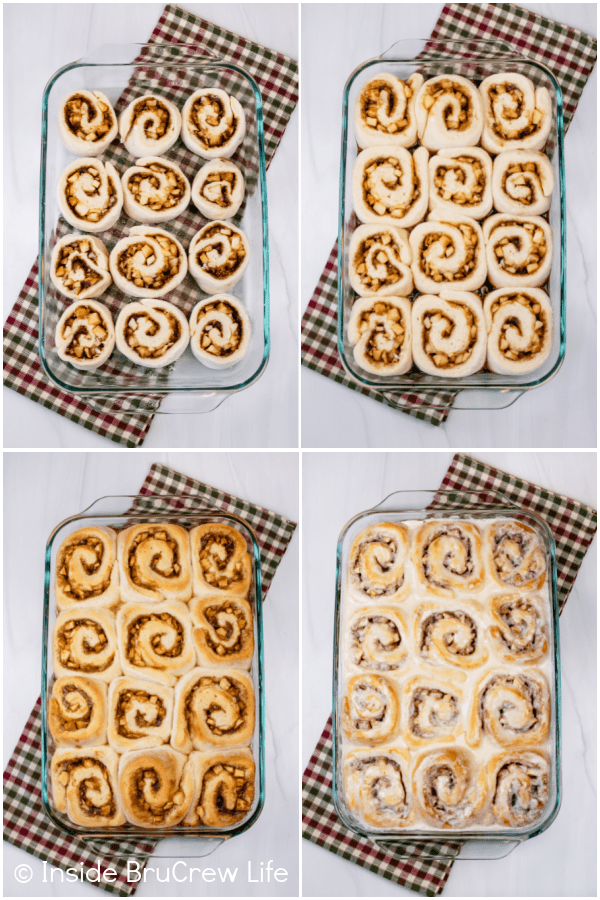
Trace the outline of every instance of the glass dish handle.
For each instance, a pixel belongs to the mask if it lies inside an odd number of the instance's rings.
[[[378,503],[372,507],[372,511],[390,511],[416,509],[423,509],[441,501],[446,501],[449,505],[457,502],[473,507],[473,498],[478,498],[479,503],[486,506],[493,505],[509,506],[520,509],[517,503],[500,491],[491,489],[481,490],[459,489],[441,489],[401,490],[392,492],[386,496]]]
[[[415,38],[413,39],[402,39],[395,42],[385,51],[380,55],[379,59],[390,59],[413,60],[418,58],[429,59],[435,59],[444,56],[460,56],[468,54],[470,56],[475,53],[485,54],[486,58],[510,58],[518,55],[515,49],[506,41],[495,39],[455,39],[440,41],[433,41],[429,38]]]
[[[185,58],[191,58],[206,57],[208,61],[214,61],[223,62],[222,58],[202,48],[184,42],[180,43],[172,43],[126,43],[104,44],[91,50],[76,62],[81,65],[128,65],[132,63],[147,62],[153,65],[163,63],[173,65]]]
[[[160,839],[159,834],[152,835],[152,840],[158,839],[158,843],[150,853],[147,848],[136,850],[132,840],[123,846],[117,842],[107,841],[96,843],[93,838],[89,840],[82,835],[78,835],[88,846],[90,850],[100,858],[106,857],[108,846],[110,859],[126,860],[130,859],[134,860],[138,859],[145,860],[148,856],[152,859],[192,859],[204,857],[212,854],[229,836],[183,837],[167,837]],[[145,834],[140,840],[146,842],[151,839]],[[132,834],[132,839],[136,836]]]

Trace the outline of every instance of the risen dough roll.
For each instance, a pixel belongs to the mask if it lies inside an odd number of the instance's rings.
[[[405,525],[388,522],[381,522],[364,528],[353,540],[349,555],[347,576],[348,588],[353,599],[363,603],[365,600],[394,601],[401,599],[409,588],[406,577],[406,565],[409,546],[409,534]]]
[[[159,298],[173,290],[183,281],[187,272],[187,257],[184,249],[179,241],[172,233],[156,227],[145,225],[137,225],[129,229],[129,236],[118,241],[110,254],[109,261],[110,269],[116,286],[129,297],[144,298]]]
[[[482,81],[479,88],[483,104],[484,124],[481,140],[484,148],[494,154],[517,149],[540,150],[544,147],[550,131],[552,116],[550,95],[546,87],[536,88],[529,78],[516,72],[493,74]]]
[[[466,739],[469,746],[478,747],[484,735],[501,746],[517,749],[543,743],[549,734],[551,704],[548,684],[544,675],[536,669],[530,668],[524,673],[515,674],[500,670],[487,673],[476,688]]]
[[[417,760],[413,773],[413,793],[423,815],[428,822],[438,827],[461,828],[468,825],[479,816],[487,800],[488,790],[486,769],[480,765],[474,754],[467,749],[457,746],[425,753]]]
[[[362,297],[357,300],[352,309],[348,327],[348,340],[354,347],[354,358],[360,367],[374,374],[387,375],[403,374],[411,368],[413,359],[412,352],[412,328],[411,321],[412,313],[410,301],[404,297]]]
[[[181,129],[181,116],[177,107],[164,97],[151,94],[147,94],[132,101],[121,114],[119,121],[119,130],[121,139],[127,150],[133,157],[138,158],[149,156],[161,156],[175,144]]]
[[[203,825],[215,828],[230,827],[246,817],[253,804],[255,791],[255,764],[251,751],[245,747],[233,750],[210,751],[206,752],[194,751],[189,756],[194,775],[194,796],[183,824],[192,826]]]
[[[222,369],[232,367],[246,355],[249,345],[252,331],[251,321],[241,301],[230,294],[216,294],[198,302],[190,315],[191,350],[198,361],[212,369]]]
[[[408,653],[408,645],[406,623],[399,610],[395,609],[391,606],[376,606],[362,609],[353,615],[346,627],[346,652],[348,662],[361,671],[388,672],[396,673],[406,661]]]
[[[254,630],[252,609],[248,601],[239,597],[214,596],[194,598],[190,605],[193,626],[193,637],[196,649],[198,665],[221,668],[225,667],[245,669],[250,668],[254,651]]]
[[[116,116],[109,100],[104,93],[98,91],[76,90],[67,96],[59,108],[58,126],[60,136],[68,151],[78,156],[95,157],[104,152],[117,135],[118,128]]]
[[[153,683],[143,679],[124,676],[116,679],[109,686],[108,699],[107,734],[109,743],[117,753],[122,753],[129,750],[146,749],[160,746],[168,741],[171,735],[173,712],[173,688]]]
[[[124,753],[119,760],[118,774],[119,788],[125,815],[131,824],[144,828],[167,828],[178,824],[184,817],[191,803],[194,787],[194,779],[190,761],[182,754],[167,746],[161,748],[136,750]]]
[[[519,591],[540,589],[545,582],[547,565],[545,551],[540,537],[532,527],[516,520],[503,520],[491,525],[486,534],[486,544],[490,569],[492,575],[502,587],[508,587]]]
[[[429,160],[429,209],[439,209],[456,213],[480,220],[489,214],[492,208],[492,160],[487,152],[478,147],[462,147],[464,148],[442,149]]]
[[[107,684],[99,679],[83,676],[74,675],[58,678],[55,682],[48,703],[48,727],[57,746],[87,747],[106,744],[107,698]]]
[[[421,749],[437,744],[451,743],[460,740],[465,728],[465,718],[466,708],[464,690],[461,683],[461,674],[453,670],[438,670],[415,675],[402,684],[402,700],[401,717],[402,735],[407,745],[412,748]]]
[[[94,300],[80,300],[67,308],[61,316],[56,326],[55,337],[57,352],[60,358],[79,369],[95,370],[106,362],[114,349],[115,341],[115,330],[109,310],[105,305]]]
[[[52,253],[50,268],[51,279],[59,292],[73,300],[90,299],[100,296],[113,281],[109,271],[109,257],[107,249],[101,239],[92,235],[68,234],[58,240]]]
[[[99,607],[113,607],[120,599],[119,584],[119,572],[116,556],[117,533],[111,528],[104,526],[89,526],[77,530],[68,535],[61,543],[56,558],[54,594],[58,609],[62,610],[83,604]]]
[[[177,601],[164,601],[156,604],[138,603],[128,603],[121,607],[117,614],[117,630],[121,660],[124,674],[134,678],[139,678],[173,688],[178,678],[191,670],[196,660],[192,638],[191,623],[188,607]]]
[[[246,126],[244,110],[236,98],[217,88],[204,88],[196,91],[188,97],[182,112],[182,140],[190,151],[206,159],[212,159],[217,157],[230,158],[243,140],[246,132]]]
[[[145,602],[167,600],[188,601],[192,595],[189,538],[188,532],[182,526],[166,523],[144,523],[127,528],[119,533],[117,543],[122,599],[127,602],[136,601]]]
[[[418,147],[413,154],[401,147],[375,146],[360,152],[354,164],[353,175],[353,190],[354,208],[359,219],[364,223],[389,224],[409,228],[421,220],[426,213],[428,204],[428,154],[424,147]]]
[[[423,602],[415,609],[414,641],[419,655],[426,664],[436,667],[456,667],[464,670],[468,670],[481,667],[488,661],[489,651],[486,645],[486,636],[482,621],[482,608],[475,602],[465,598],[457,598],[457,600],[447,601],[440,600]]]
[[[476,145],[480,138],[483,125],[483,111],[481,99],[476,86],[466,78],[456,75],[439,75],[425,82],[417,95],[415,107],[418,135],[422,145],[430,150],[436,150],[449,147],[466,147]]]
[[[550,762],[547,754],[536,751],[508,751],[493,758],[489,763],[492,798],[492,813],[496,821],[510,828],[518,828],[530,825],[542,815],[549,799]]]
[[[553,313],[550,301],[546,293],[538,288],[502,288],[487,294],[484,303],[484,311],[488,333],[487,363],[491,371],[503,374],[520,374],[532,372],[541,366],[548,358],[551,352],[553,343]]]
[[[253,686],[249,676],[237,669],[216,669],[208,668],[195,668],[179,680],[175,692],[175,706],[173,732],[171,740],[172,746],[185,753],[195,750],[227,749],[250,745],[253,736],[255,724],[255,702]]]
[[[389,225],[364,224],[358,227],[352,235],[349,253],[349,276],[352,287],[361,296],[383,296],[390,295],[405,297],[413,291],[413,280],[410,266],[412,255],[406,230]]]
[[[415,363],[421,371],[434,375],[457,378],[473,374],[481,370],[486,360],[486,344],[487,340],[484,316],[480,298],[476,294],[463,291],[443,290],[439,295],[427,294],[417,297],[413,305],[412,314],[413,340],[413,356]]]
[[[411,231],[409,239],[413,255],[411,266],[416,289],[423,293],[438,293],[446,289],[465,291],[475,291],[484,284],[487,272],[486,253],[481,225],[475,220],[459,214],[436,209],[429,213],[427,221],[419,224]]]
[[[495,287],[538,287],[548,279],[552,265],[553,245],[552,229],[545,219],[537,216],[518,216],[507,214],[499,214],[489,217],[483,224],[483,232],[485,240],[488,272],[488,278]]]
[[[184,352],[189,342],[189,327],[184,314],[172,304],[160,299],[143,299],[136,302],[131,302],[120,311],[116,324],[116,341],[119,351],[134,363],[151,368],[160,368],[175,362]]]
[[[413,73],[405,82],[390,73],[381,73],[370,79],[363,87],[356,98],[354,110],[354,132],[357,144],[362,149],[372,146],[383,146],[388,144],[408,148],[415,143],[417,135],[417,124],[414,110],[416,95],[423,82],[423,76],[419,73]]]
[[[494,159],[492,187],[495,208],[498,212],[516,215],[541,215],[549,210],[554,186],[554,173],[549,158],[542,152],[530,150],[513,150],[501,153]]]
[[[53,796],[57,811],[65,813],[71,821],[78,825],[94,828],[121,826],[126,821],[118,788],[118,757],[114,750],[106,745],[87,749],[61,748],[57,749],[52,759],[51,770]]]
[[[386,677],[374,674],[362,674],[348,679],[342,703],[342,727],[348,741],[358,744],[374,745],[393,740],[398,729],[399,721],[399,704],[397,683]]]
[[[126,170],[122,177],[122,182],[125,213],[137,221],[146,224],[153,224],[174,219],[186,210],[190,200],[191,192],[189,181],[179,167],[174,163],[161,157],[153,156],[139,158],[135,165]]]
[[[231,290],[241,278],[248,265],[250,257],[250,245],[244,232],[229,221],[207,223],[192,239],[189,249],[189,264],[190,272],[202,290],[210,294],[214,294]]]
[[[107,683],[121,674],[121,663],[118,650],[114,613],[104,609],[95,609],[88,605],[66,610],[58,615],[53,631],[52,639],[54,672],[57,677],[77,675],[91,676]]]
[[[348,754],[344,763],[343,775],[345,796],[349,809],[356,811],[368,824],[382,828],[401,828],[409,826],[414,822],[415,814],[411,799],[409,757],[406,751],[400,748],[390,747],[376,750],[358,750]]]
[[[245,538],[237,529],[223,522],[210,522],[194,527],[190,532],[190,548],[193,578],[193,597],[213,597],[218,596],[247,598],[252,582],[252,558],[248,552]]]
[[[539,596],[532,594],[521,596],[517,594],[505,594],[491,598],[490,610],[494,624],[488,629],[492,645],[505,662],[516,664],[527,664],[540,660],[548,651],[548,646],[545,604]]]
[[[420,584],[426,589],[439,596],[455,598],[467,593],[474,593],[480,590],[484,582],[485,576],[482,554],[482,539],[478,528],[470,523],[457,521],[441,521],[431,520],[422,525],[417,534],[413,556],[417,576]]]
[[[217,158],[206,163],[197,173],[192,184],[192,201],[201,214],[212,220],[231,219],[238,211],[244,198],[245,188],[245,181],[241,170],[232,162],[225,159]]]
[[[123,204],[123,196],[121,183],[118,172],[111,162],[104,163],[96,158],[90,157],[76,160],[68,165],[61,174],[57,188],[57,198],[61,212],[67,222],[75,228],[85,232],[98,233],[110,229],[118,220]]]

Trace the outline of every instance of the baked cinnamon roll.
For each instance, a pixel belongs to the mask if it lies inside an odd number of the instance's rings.
[[[174,235],[160,228],[144,225],[138,225],[129,229],[129,236],[119,240],[111,252],[109,259],[110,270],[116,287],[129,297],[146,298],[159,298],[173,290],[183,281],[187,272],[187,258],[184,248]]]
[[[118,757],[114,750],[106,745],[87,749],[59,748],[54,754],[51,764],[51,778],[54,803],[59,812],[66,813],[69,819],[75,824],[87,827],[114,827],[123,825],[126,821],[118,788]]]
[[[409,239],[413,256],[411,265],[416,289],[424,294],[434,294],[446,289],[468,291],[474,291],[484,284],[487,272],[486,249],[484,242],[484,232],[478,221],[459,214],[435,209],[428,214],[427,221],[419,224],[411,231]],[[483,223],[484,228],[489,219]]]
[[[69,609],[59,614],[54,626],[52,639],[54,672],[57,677],[77,675],[91,676],[108,683],[121,673],[121,664],[119,656],[116,635],[114,614],[106,609],[96,609],[86,604],[74,609]]]
[[[500,585],[522,591],[539,590],[545,582],[547,566],[545,551],[541,539],[532,527],[518,521],[506,519],[492,524],[486,534],[486,546],[491,573]]]
[[[58,355],[61,359],[77,368],[93,371],[103,365],[109,358],[114,348],[116,336],[110,312],[105,305],[97,301],[89,299],[77,301],[65,310],[58,321],[55,332],[55,344]]]
[[[193,750],[231,749],[249,745],[253,737],[255,724],[255,700],[252,682],[247,674],[237,669],[218,669],[197,667],[180,679],[176,687],[173,731],[171,739],[172,746],[184,753],[189,753]]]
[[[422,525],[417,534],[413,556],[418,582],[426,590],[442,597],[449,597],[453,599],[463,593],[474,593],[480,590],[484,582],[485,574],[483,563],[481,534],[476,526],[470,523],[452,520],[431,520]]]
[[[361,296],[384,296],[391,295],[405,297],[411,293],[413,288],[413,280],[410,266],[412,254],[406,230],[392,226],[371,225],[360,225],[353,233],[350,243],[349,258],[349,276],[352,287]]]
[[[369,147],[390,145],[408,148],[415,143],[417,135],[417,124],[414,109],[417,92],[423,83],[423,76],[419,73],[414,73],[405,81],[389,73],[381,73],[367,81],[356,98],[354,110],[354,133],[357,144],[362,149]]]
[[[123,195],[119,173],[110,161],[105,163],[93,157],[79,158],[68,164],[61,174],[57,189],[57,198],[61,212],[65,220],[76,229],[84,232],[97,233],[109,230],[117,223],[123,204]]]
[[[116,558],[117,533],[107,526],[87,526],[71,533],[60,544],[56,557],[54,591],[56,603],[59,611],[82,604],[98,607],[112,607],[119,601],[119,573]]]
[[[194,789],[194,781],[191,763],[185,756],[168,746],[147,750],[136,750],[123,753],[119,760],[118,781],[124,812],[128,822],[143,828],[167,828],[176,825],[182,821],[190,805]]]
[[[397,672],[407,660],[408,650],[407,631],[404,619],[399,611],[391,607],[365,608],[354,614],[348,623],[346,631],[346,650],[348,662],[362,671]]]
[[[119,563],[121,587],[121,596],[124,601],[150,601],[169,600],[188,601],[192,595],[189,536],[185,528],[177,525],[162,523],[145,523],[125,529],[119,533],[117,541],[117,552]]]
[[[489,629],[491,641],[497,653],[508,663],[527,664],[540,660],[548,651],[547,626],[546,622],[545,605],[541,598],[533,594],[522,596],[514,593],[492,597],[490,608],[494,623]]]
[[[490,213],[493,204],[492,195],[492,160],[487,152],[478,147],[444,148],[429,160],[429,210],[439,209],[445,212],[454,212],[474,219],[481,220]]]
[[[488,334],[487,345],[487,364],[491,371],[501,374],[520,374],[535,371],[548,359],[552,350],[554,334],[554,324],[552,306],[546,293],[538,288],[525,288],[517,289],[511,287],[499,289],[488,294],[484,302],[484,312]]]
[[[516,749],[542,743],[549,734],[551,707],[549,690],[545,675],[534,669],[528,669],[526,673],[512,674],[501,670],[488,672],[478,685],[476,690],[466,738],[470,746],[477,747],[485,735],[499,745]]]
[[[245,669],[250,668],[254,651],[254,630],[252,609],[248,601],[239,597],[212,596],[194,598],[190,604],[193,627],[193,637],[196,648],[198,666],[225,667]]]
[[[428,205],[428,154],[424,147],[417,148],[413,154],[401,147],[375,146],[360,152],[354,164],[353,175],[353,192],[354,208],[360,221],[366,223],[394,225],[409,228],[422,220],[426,213]]]
[[[251,321],[242,302],[232,295],[224,293],[213,295],[198,302],[190,314],[190,344],[192,352],[199,362],[212,369],[223,369],[231,367],[242,360],[248,351],[252,332]]]
[[[457,681],[457,672],[448,670],[439,672],[416,675],[403,684],[401,693],[402,699],[401,719],[402,727],[402,736],[409,747],[418,749],[433,745],[455,742],[462,736],[465,726],[465,706],[464,693]]]
[[[485,630],[481,621],[482,610],[477,603],[463,598],[454,602],[430,601],[420,604],[415,611],[415,625],[414,640],[417,651],[424,661],[432,665],[455,666],[466,670],[480,667],[487,661],[489,654],[485,640]],[[448,544],[447,549],[454,550]]]
[[[69,234],[58,239],[53,251],[50,266],[50,275],[53,283],[59,292],[72,300],[92,299],[100,296],[112,283],[108,262],[109,258],[108,251],[99,237],[79,234]]]
[[[489,763],[491,787],[493,793],[491,807],[494,818],[497,822],[511,828],[519,828],[527,826],[539,819],[547,805],[549,797],[550,763],[547,754],[537,751],[508,751],[493,758]]]
[[[131,750],[146,749],[158,747],[168,742],[171,735],[173,714],[173,688],[149,682],[143,678],[135,678],[124,676],[116,679],[109,685],[108,696],[107,735],[109,744],[116,752],[121,753]]]
[[[250,259],[250,245],[244,232],[229,221],[209,222],[193,238],[189,248],[189,264],[190,272],[202,290],[210,294],[220,293],[229,291],[238,283],[247,267]]]
[[[107,694],[107,686],[105,682],[92,677],[73,675],[59,678],[55,681],[48,705],[48,727],[56,745],[82,748],[106,744]]]
[[[405,750],[396,747],[377,750],[360,750],[349,753],[344,762],[343,772],[345,797],[348,806],[358,817],[373,826],[383,828],[402,828],[412,825],[415,815],[411,800],[409,765],[409,757]]]
[[[349,678],[342,704],[342,727],[347,739],[353,743],[374,745],[393,740],[398,730],[400,710],[396,684],[390,678],[373,674],[363,674]]]
[[[119,121],[119,130],[121,139],[127,150],[133,157],[161,156],[174,145],[181,131],[181,115],[177,107],[166,98],[149,93],[132,101],[121,114]]]
[[[189,327],[185,315],[174,305],[162,299],[148,298],[132,302],[121,309],[115,327],[116,344],[119,351],[135,364],[150,368],[162,368],[175,362],[183,354],[189,343]]]
[[[247,598],[252,580],[252,560],[247,548],[244,536],[236,529],[226,523],[210,522],[194,527],[190,532],[190,546],[194,597],[210,597],[223,596]]]
[[[536,88],[528,77],[514,72],[493,74],[481,82],[479,89],[482,100],[484,123],[481,139],[482,145],[490,153],[499,154],[507,150],[523,149],[528,150],[540,150],[544,147],[550,131],[552,116],[550,94],[546,88]]]
[[[154,224],[174,219],[186,210],[190,202],[191,190],[188,179],[176,164],[164,158],[156,156],[146,156],[137,160],[135,165],[127,169],[122,177],[122,183],[125,213],[137,221],[146,224]]]
[[[118,134],[117,117],[108,97],[100,91],[77,90],[70,93],[62,102],[59,110],[58,123],[59,134],[68,151],[78,156],[95,157],[103,153]]]
[[[484,314],[480,298],[472,292],[444,290],[437,294],[425,294],[417,297],[412,307],[413,359],[420,370],[429,374],[453,378],[464,377],[480,371],[485,364],[487,339]]]
[[[245,114],[242,106],[236,98],[217,88],[203,88],[196,91],[189,96],[182,110],[182,140],[190,151],[206,159],[223,158],[230,158],[243,140],[246,132]]]
[[[348,339],[353,348],[354,359],[361,368],[374,374],[387,375],[403,374],[410,370],[413,361],[412,348],[412,309],[410,300],[404,297],[388,296],[381,297],[360,297],[353,306],[348,326]]]
[[[201,214],[210,220],[231,219],[238,211],[244,198],[245,190],[245,181],[241,170],[230,160],[216,158],[206,163],[197,173],[192,184],[192,201]]]
[[[255,763],[251,752],[247,747],[233,750],[210,751],[206,752],[194,751],[189,757],[194,775],[194,793],[190,807],[183,824],[191,826],[203,825],[215,828],[231,827],[245,818],[253,805],[255,790]]]
[[[487,800],[488,786],[485,768],[480,767],[473,753],[458,746],[454,746],[425,753],[417,760],[413,773],[413,794],[423,816],[431,825],[444,828],[463,828],[476,822],[481,815]]]
[[[495,208],[500,213],[506,213],[514,215],[541,215],[549,210],[554,186],[554,175],[552,165],[548,157],[542,152],[531,150],[514,150],[501,153],[495,158],[493,167],[492,190]]]
[[[439,75],[424,82],[417,95],[415,109],[419,141],[423,146],[432,151],[450,147],[468,147],[476,145],[479,141],[483,126],[483,109],[481,99],[476,86],[465,77],[453,75]]]
[[[495,287],[531,288],[540,286],[548,279],[552,265],[553,245],[552,229],[545,219],[537,216],[518,216],[506,214],[498,214],[490,217],[484,221],[483,226],[487,260],[488,278]]]
[[[164,601],[151,604],[145,603],[127,603],[120,608],[117,614],[117,632],[123,673],[133,678],[138,678],[170,687],[174,687],[178,678],[191,670],[196,661],[189,610],[186,605],[177,601]]]
[[[402,524],[383,522],[367,527],[354,538],[350,549],[347,575],[347,587],[351,597],[360,602],[372,600],[391,602],[401,599],[409,587],[406,578],[406,566],[409,544],[408,529]]]

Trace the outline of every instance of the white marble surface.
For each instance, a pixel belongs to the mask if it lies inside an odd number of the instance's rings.
[[[18,3],[7,5],[4,11],[4,60],[5,82],[4,127],[4,181],[5,255],[3,308],[5,320],[37,256],[41,103],[44,86],[55,70],[107,42],[145,42],[149,37],[165,6],[159,3],[38,4]],[[267,174],[269,214],[271,278],[271,359],[264,375],[252,388],[230,397],[218,410],[206,415],[156,416],[144,447],[297,447],[298,390],[297,359],[298,334],[297,311],[298,249],[297,229],[298,115],[295,111]],[[186,10],[298,60],[297,5],[241,3],[180,3]],[[113,443],[4,388],[4,447],[108,447]]]
[[[443,897],[505,896],[509,897],[596,896],[596,541],[586,555],[561,619],[562,692],[563,700],[563,804],[556,820],[545,833],[521,846],[502,861],[459,861],[454,864]],[[340,532],[350,517],[377,504],[392,491],[438,487],[453,456],[449,453],[316,453],[303,453],[303,528],[302,765],[306,766],[331,709],[331,685],[336,542]],[[596,507],[596,453],[474,453],[479,460]],[[415,896],[410,892],[305,840],[302,849],[303,896]]]
[[[274,510],[298,522],[298,455],[294,453],[159,453],[135,455],[123,450],[112,453],[6,453],[4,463],[5,512],[4,549],[4,767],[8,760],[40,690],[40,671],[43,593],[44,549],[49,532],[63,519],[78,512],[104,494],[135,494],[140,488],[152,462],[161,462],[179,471]],[[158,876],[152,875],[138,888],[136,896],[297,896],[299,823],[298,780],[298,606],[298,534],[294,535],[277,571],[264,606],[266,728],[266,800],[264,810],[252,829],[220,846],[210,857],[186,863],[203,868],[240,868],[234,884],[205,883],[195,874],[191,883],[164,882],[175,860],[155,860],[148,864],[159,868]],[[88,884],[42,883],[42,861],[5,842],[4,849],[4,896],[100,897],[97,888]],[[288,871],[287,883],[247,883],[248,861],[255,872],[270,861]],[[16,866],[29,865],[33,873],[30,882],[20,885],[13,876]],[[184,876],[181,865],[174,875]]]
[[[567,355],[560,373],[545,386],[520,398],[512,408],[500,411],[452,411],[446,424],[438,428],[392,410],[302,367],[302,446],[307,447],[588,447],[596,447],[596,224],[595,187],[597,73],[595,69],[583,93],[565,141],[566,161],[568,251],[567,255]],[[337,221],[342,97],[345,80],[358,64],[379,55],[399,39],[428,37],[441,11],[442,4],[419,3],[361,4],[302,4],[302,253],[301,306],[306,308],[337,235]],[[520,3],[523,7],[596,35],[596,5],[575,3],[534,4]]]

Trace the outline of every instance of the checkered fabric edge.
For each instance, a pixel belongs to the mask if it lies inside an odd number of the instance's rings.
[[[332,721],[330,716],[303,776],[303,837],[352,862],[412,890],[431,896],[442,892],[452,866],[452,860],[419,857],[419,850],[428,849],[426,844],[415,844],[415,854],[409,859],[397,855],[389,845],[385,852],[375,844],[354,834],[339,821],[332,800]],[[456,453],[440,485],[440,489],[455,489],[461,492],[478,491],[500,491],[515,503],[537,513],[544,518],[553,533],[557,546],[559,609],[564,607],[580,566],[597,529],[597,511],[568,497],[547,490],[484,464],[466,454]]]
[[[101,882],[97,887],[120,896],[129,896],[135,893],[138,884],[126,882],[126,856],[135,857],[143,867],[156,846],[156,842],[96,842],[92,845],[68,835],[53,824],[43,811],[41,796],[41,702],[38,698],[4,773],[4,840],[53,865],[64,869],[81,865],[87,871],[99,862],[101,874],[109,867],[118,873],[113,883]],[[207,508],[214,509],[207,500],[228,512],[233,512],[243,517],[256,532],[261,549],[261,571],[264,597],[296,528],[296,524],[275,512],[231,495],[175,471],[161,464],[153,464],[141,488],[135,506],[144,507],[144,497],[162,495],[166,498],[181,497],[181,509],[205,501]],[[111,855],[118,852],[117,861]]]

